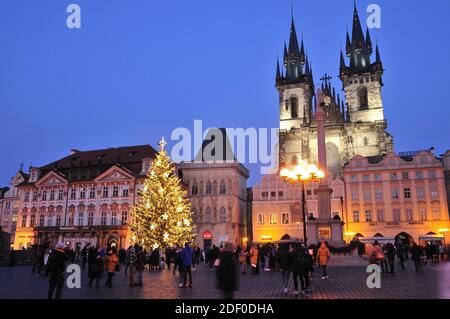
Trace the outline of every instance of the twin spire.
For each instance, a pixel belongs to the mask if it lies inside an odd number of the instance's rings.
[[[382,64],[378,46],[376,44],[376,59],[375,63],[371,63],[371,56],[373,52],[373,46],[368,27],[366,30],[366,34],[364,37],[363,31],[355,2],[353,17],[353,22],[351,39],[347,30],[346,39],[346,55],[350,60],[350,64],[347,68],[342,50],[340,56],[340,75],[343,76],[347,75],[348,76],[377,71],[382,71]]]
[[[283,63],[281,68],[278,60],[277,59],[276,76],[276,85],[287,84],[312,82],[312,69],[310,61],[306,53],[303,38],[299,46],[298,39],[293,16],[292,16],[290,34],[288,46],[284,43]]]

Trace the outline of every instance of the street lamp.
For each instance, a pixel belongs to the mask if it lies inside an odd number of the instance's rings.
[[[303,229],[303,233],[305,246],[307,246],[306,223],[305,206],[306,202],[305,193],[305,184],[311,182],[315,182],[319,181],[325,177],[325,173],[319,169],[316,165],[312,164],[308,165],[305,161],[301,161],[299,165],[298,165],[292,170],[285,168],[280,171],[280,175],[286,183],[290,183],[292,185],[301,184],[302,196],[301,201],[302,207]]]

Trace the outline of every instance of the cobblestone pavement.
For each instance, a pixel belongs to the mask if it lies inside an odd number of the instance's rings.
[[[263,272],[258,275],[240,275],[239,289],[235,295],[236,299],[291,299],[295,298],[304,299],[381,299],[396,299],[423,298],[427,299],[444,298],[450,299],[450,262],[426,266],[423,272],[416,273],[411,262],[407,262],[407,270],[402,270],[398,267],[396,275],[382,274],[381,289],[367,289],[366,280],[368,275],[364,266],[333,266],[329,268],[329,279],[323,280],[319,277],[319,270],[315,270],[316,276],[312,281],[312,292],[306,296],[295,296],[282,293],[283,289],[281,274],[277,272]],[[200,299],[221,298],[221,293],[215,287],[215,273],[202,264],[193,273],[194,287],[183,289],[177,288],[177,275],[173,275],[172,271],[164,270],[157,272],[144,272],[144,283],[142,287],[129,287],[128,282],[125,278],[123,271],[116,273],[113,289],[104,287],[105,277],[101,279],[101,289],[89,288],[87,282],[87,271],[83,271],[81,289],[70,289],[64,287],[63,298],[96,299],[114,298],[173,299]],[[47,293],[48,281],[46,277],[33,274],[30,266],[0,267],[0,298],[45,298]],[[290,290],[294,289],[291,279]]]

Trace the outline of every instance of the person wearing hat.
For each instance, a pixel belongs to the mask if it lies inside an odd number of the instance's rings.
[[[49,280],[48,299],[53,299],[53,294],[56,287],[56,292],[55,299],[61,299],[62,289],[64,285],[64,278],[66,255],[65,257],[64,244],[62,243],[58,243],[55,249],[50,253],[47,264],[47,268],[49,276]]]

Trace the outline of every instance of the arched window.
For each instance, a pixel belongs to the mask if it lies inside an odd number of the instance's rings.
[[[224,207],[222,207],[219,212],[219,222],[222,223],[226,223],[226,211]]]
[[[291,118],[298,118],[298,99],[296,97],[292,97],[290,100],[291,110]]]
[[[294,155],[292,158],[291,162],[291,166],[292,165],[294,166],[298,164],[298,157]]]
[[[204,216],[204,222],[207,223],[211,223],[212,217],[211,210],[208,206],[208,208],[206,208]]]
[[[225,181],[221,181],[220,186],[220,194],[226,194],[226,183]]]
[[[193,208],[192,213],[192,219],[194,223],[196,223],[198,218],[197,212],[195,208]]]
[[[206,195],[211,195],[212,193],[212,186],[211,182],[207,182],[205,192]]]
[[[198,188],[197,183],[193,183],[192,185],[191,192],[192,195],[197,195],[198,193]]]
[[[361,110],[365,110],[368,109],[368,91],[366,87],[361,87],[360,89],[359,87],[358,94],[359,107]]]

